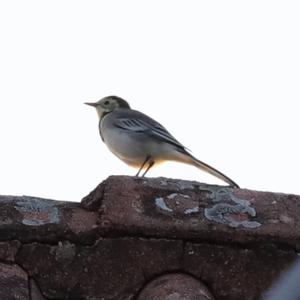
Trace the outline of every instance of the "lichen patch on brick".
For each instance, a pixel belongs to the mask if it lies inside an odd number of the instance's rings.
[[[22,215],[22,222],[24,225],[35,226],[48,224],[55,223],[59,223],[59,213],[55,201],[51,200],[45,200],[41,202],[39,198],[31,197],[26,197],[26,199],[17,201],[15,207]]]
[[[255,220],[252,220],[252,218],[256,217],[256,212],[254,207],[251,207],[251,202],[245,199],[242,199],[235,196],[230,189],[226,188],[222,188],[215,190],[211,190],[211,198],[213,203],[218,203],[209,208],[205,208],[204,212],[204,216],[208,219],[215,222],[219,223],[226,224],[231,227],[238,227],[240,226],[253,229],[261,226],[261,223]]]

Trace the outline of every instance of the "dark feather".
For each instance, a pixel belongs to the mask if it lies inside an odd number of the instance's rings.
[[[160,124],[154,120],[147,116],[137,111],[129,110],[125,112],[127,117],[121,116],[115,120],[114,125],[119,128],[129,131],[139,133],[144,133],[149,135],[163,142],[171,144],[177,147],[182,150],[187,149],[178,141]]]

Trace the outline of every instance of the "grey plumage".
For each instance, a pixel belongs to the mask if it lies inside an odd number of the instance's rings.
[[[197,159],[189,153],[187,148],[178,141],[158,122],[146,115],[138,111],[131,109],[128,103],[122,98],[115,96],[108,96],[95,103],[85,103],[95,107],[97,111],[100,120],[99,127],[100,134],[103,141],[114,154],[126,163],[139,169],[138,176],[141,170],[145,170],[143,177],[153,165],[165,161],[177,161],[193,165],[228,183],[235,188],[239,186],[228,177],[219,171]]]

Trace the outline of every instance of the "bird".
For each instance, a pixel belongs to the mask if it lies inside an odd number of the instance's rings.
[[[107,96],[96,102],[85,102],[85,104],[95,108],[99,118],[99,128],[101,139],[107,146],[111,152],[128,165],[138,169],[136,176],[140,176],[144,177],[152,167],[166,161],[175,161],[192,165],[222,180],[234,188],[240,187],[234,181],[216,169],[194,157],[187,148],[172,136],[166,128],[156,121],[142,112],[132,109],[127,101],[117,96]]]

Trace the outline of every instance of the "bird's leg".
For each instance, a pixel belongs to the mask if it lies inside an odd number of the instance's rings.
[[[146,163],[147,163],[150,158],[150,156],[147,156],[145,160],[141,166],[137,174],[136,173],[136,177],[138,177],[141,171],[144,167]]]
[[[152,161],[151,161],[148,166],[144,173],[143,173],[142,177],[144,177],[146,174],[154,164],[156,162]]]

